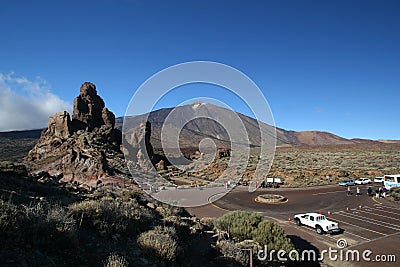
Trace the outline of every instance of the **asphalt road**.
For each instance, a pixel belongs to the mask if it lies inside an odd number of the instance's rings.
[[[338,250],[338,259],[330,259],[326,256],[323,261],[332,266],[390,266],[396,266],[395,260],[400,262],[400,206],[383,199],[377,199],[367,196],[367,186],[360,186],[362,196],[355,196],[356,186],[351,187],[353,195],[347,197],[347,187],[333,186],[326,186],[304,189],[262,189],[249,193],[245,187],[238,187],[217,201],[213,202],[213,197],[209,198],[210,204],[200,207],[187,209],[198,217],[217,217],[231,210],[247,210],[257,212],[278,223],[285,229],[286,233],[304,249],[315,249],[320,253],[324,250],[334,249]],[[298,226],[293,223],[293,215],[307,212],[322,212],[330,219],[339,223],[342,233],[334,235],[317,235],[314,230],[305,226]],[[281,194],[289,200],[281,204],[267,204],[255,202],[255,198],[260,194]],[[338,239],[344,239],[347,244],[347,248],[338,248],[337,243]],[[367,249],[371,251],[371,255],[363,259],[362,254]],[[358,251],[360,258],[351,255],[354,251]],[[377,188],[378,185],[371,185]]]

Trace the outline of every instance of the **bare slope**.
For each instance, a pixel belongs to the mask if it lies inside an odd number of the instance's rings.
[[[277,143],[278,146],[294,146],[347,145],[368,142],[372,140],[363,140],[359,139],[355,140],[350,139],[346,139],[328,132],[314,131],[307,131],[301,132],[289,131],[279,128],[275,128],[245,115],[238,113],[237,114],[242,121],[245,127],[249,137],[250,144],[255,147],[260,146],[260,124],[267,135],[271,135],[276,129]],[[181,146],[185,147],[192,146],[205,137],[211,138],[220,146],[229,146],[229,137],[223,127],[215,121],[208,119],[200,118],[191,121],[182,129],[180,137]],[[161,147],[160,140],[160,136],[161,128],[173,108],[166,108],[151,112],[150,114],[145,114],[129,118],[133,124],[138,124],[148,116],[148,120],[152,123],[152,143],[155,148]],[[210,104],[192,105],[188,105],[176,107],[176,121],[183,121],[188,119],[201,109],[202,114],[220,114],[221,117],[226,116],[232,111]],[[122,129],[122,118],[117,119],[116,127]]]

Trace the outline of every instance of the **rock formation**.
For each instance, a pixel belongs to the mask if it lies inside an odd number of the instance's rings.
[[[140,122],[139,128],[134,128],[130,136],[130,140],[128,140],[126,148],[128,149],[127,154],[128,154],[128,158],[132,164],[136,165],[136,166],[147,170],[151,169],[153,164],[155,164],[154,159],[154,153],[153,148],[150,142],[151,132],[151,123],[147,121]]]
[[[73,124],[75,129],[85,129],[92,130],[97,127],[100,127],[105,124],[103,117],[103,113],[105,106],[104,102],[101,97],[97,95],[97,91],[95,85],[89,82],[85,82],[80,89],[80,95],[74,99],[74,103],[72,119]],[[115,122],[115,116],[114,118],[114,124]]]
[[[41,137],[35,147],[30,151],[25,159],[25,163],[32,174],[46,172],[65,181],[70,182],[74,181],[79,183],[94,184],[96,185],[98,180],[107,177],[118,177],[125,178],[129,177],[125,164],[121,146],[122,136],[120,130],[114,129],[115,119],[114,114],[107,109],[101,97],[97,95],[96,87],[93,83],[86,82],[81,86],[79,96],[75,98],[72,119],[67,111],[56,113],[50,117],[47,129],[43,130]]]

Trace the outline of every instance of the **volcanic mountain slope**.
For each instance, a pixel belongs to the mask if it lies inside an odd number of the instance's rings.
[[[351,145],[364,145],[378,146],[385,144],[393,144],[400,143],[400,140],[381,140],[377,141],[365,139],[346,139],[328,132],[316,131],[305,131],[301,132],[289,131],[279,128],[275,128],[277,137],[277,145],[285,147],[298,146],[320,146]],[[209,119],[199,118],[187,124],[180,133],[180,143],[181,147],[195,147],[200,141],[206,137],[213,139],[219,147],[229,147],[230,143],[226,130],[219,124]],[[0,133],[0,146],[2,149],[0,155],[0,161],[4,160],[21,161],[28,151],[33,147],[40,135],[41,130],[33,130],[29,131],[18,131],[14,132]],[[155,149],[161,148],[161,128],[169,114],[175,108],[165,108],[154,111],[149,114],[148,119],[152,125],[152,130],[151,143]],[[239,113],[237,113],[245,126],[249,136],[250,144],[256,147],[260,145],[260,137],[259,128],[257,120]],[[176,107],[176,112],[179,118],[174,121],[187,119],[194,114],[194,110],[195,104]],[[196,104],[197,109],[202,109],[205,115],[211,112],[218,113],[232,113],[226,109],[210,104]],[[148,114],[129,117],[131,125],[138,125],[145,119]],[[123,117],[116,118],[115,127],[120,130],[122,129]],[[267,131],[267,135],[273,133],[274,128],[263,123],[261,123]]]
[[[257,147],[261,145],[260,138],[260,126],[267,136],[272,136],[276,130],[277,146],[294,146],[337,145],[355,144],[360,143],[360,140],[349,140],[327,132],[315,131],[306,131],[302,132],[288,131],[280,128],[276,128],[239,113],[236,113],[243,123],[247,132],[251,146]],[[129,117],[129,123],[124,127],[132,127],[132,125],[137,125],[142,121],[147,120],[151,122],[152,126],[152,133],[151,142],[155,148],[161,148],[161,128],[165,123],[170,113],[174,111],[174,117],[173,122],[168,121],[166,125],[178,124],[191,118],[195,115],[202,114],[206,115],[208,114],[215,115],[222,118],[231,116],[232,111],[226,109],[212,104],[204,103],[196,103],[191,105],[179,106],[175,108],[166,108],[150,112],[150,114],[146,114]],[[181,147],[189,147],[196,144],[206,137],[210,138],[216,142],[218,146],[225,147],[229,146],[229,136],[222,125],[213,120],[204,118],[197,118],[187,123],[180,133],[179,139]],[[116,119],[116,128],[122,129],[123,118]],[[212,119],[216,116],[208,116]],[[367,142],[378,142],[369,140]]]

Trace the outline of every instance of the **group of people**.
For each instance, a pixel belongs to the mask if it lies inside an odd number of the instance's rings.
[[[347,196],[351,196],[352,194],[350,186],[348,186],[347,191]],[[357,186],[356,191],[356,196],[360,196],[361,194],[360,188]]]
[[[375,198],[385,198],[386,196],[387,189],[384,187],[380,187],[375,190]],[[367,191],[368,196],[373,196],[373,191],[371,187],[369,187],[368,186]],[[361,191],[359,187],[357,185],[356,190],[356,196],[360,196],[361,195]],[[351,188],[352,187],[348,186],[347,191],[347,195],[350,196],[352,195]]]
[[[386,197],[387,189],[384,187],[379,187],[379,188],[375,190],[375,198],[384,198]]]

